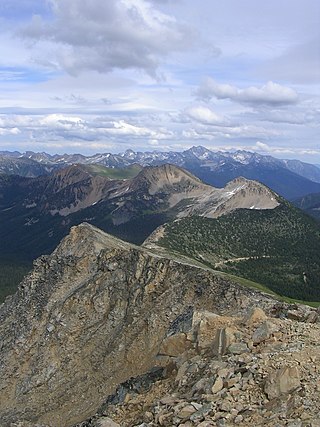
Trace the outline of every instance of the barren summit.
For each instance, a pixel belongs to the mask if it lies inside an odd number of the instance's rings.
[[[235,179],[227,184],[225,188],[217,188],[207,185],[190,173],[174,165],[166,164],[161,166],[144,168],[129,184],[126,190],[127,193],[136,192],[138,198],[146,200],[149,197],[151,205],[157,202],[160,209],[166,210],[174,209],[178,217],[197,215],[208,217],[216,217],[236,209],[242,208],[253,209],[273,209],[279,205],[278,196],[268,188],[256,181],[248,180],[242,177]]]

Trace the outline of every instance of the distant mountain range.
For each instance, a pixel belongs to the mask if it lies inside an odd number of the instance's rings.
[[[42,163],[22,155],[20,157],[8,155],[0,155],[0,173],[11,175],[17,175],[27,177],[35,177],[43,175],[47,175],[51,173],[56,167],[56,166],[52,164]]]
[[[136,152],[128,150],[120,154],[113,154],[109,153],[86,156],[79,154],[50,155],[46,153],[36,153],[29,151],[25,153],[13,152],[0,152],[0,172],[7,174],[17,174],[21,176],[32,177],[51,174],[54,170],[74,164],[90,165],[95,164],[101,165],[111,168],[123,168],[137,164],[141,166],[154,166],[168,163],[182,167],[201,179],[206,183],[218,187],[223,187],[230,181],[239,176],[260,181],[284,197],[290,200],[312,193],[320,192],[320,168],[314,165],[295,160],[281,160],[273,157],[245,151],[227,152],[214,152],[198,145],[182,152]]]

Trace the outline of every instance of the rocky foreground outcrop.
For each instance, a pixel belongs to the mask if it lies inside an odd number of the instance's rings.
[[[270,318],[260,309],[251,309],[248,316],[240,317],[219,316],[207,311],[194,312],[191,328],[186,334],[178,333],[165,339],[159,351],[159,356],[167,357],[166,368],[155,377],[156,372],[152,371],[147,375],[132,379],[118,387],[117,393],[107,399],[97,415],[75,427],[146,427],[161,426],[170,427],[257,426],[319,427],[320,406],[320,362],[319,339],[320,325],[300,322],[287,318]]]
[[[234,423],[246,425],[264,419],[267,425],[286,425],[284,420],[312,422],[320,408],[317,391],[319,376],[319,319],[316,310],[279,303],[267,295],[242,287],[223,278],[213,271],[157,255],[148,250],[122,242],[87,224],[75,227],[51,255],[39,258],[32,273],[22,282],[17,293],[0,306],[0,427],[32,427],[36,426],[67,427],[83,422],[81,426],[157,426],[227,425]],[[254,310],[248,317],[248,310],[258,306],[265,311]]]

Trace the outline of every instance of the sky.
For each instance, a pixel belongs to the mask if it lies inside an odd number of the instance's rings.
[[[213,150],[248,150],[283,158],[295,158],[314,163],[320,163],[320,0],[197,0],[0,0],[0,150],[43,151],[50,153],[82,153],[87,155],[102,152],[118,153],[130,149],[137,151],[180,151],[193,146],[202,145]]]

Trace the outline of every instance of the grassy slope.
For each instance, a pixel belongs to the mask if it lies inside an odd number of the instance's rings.
[[[320,229],[316,222],[288,204],[284,204],[274,210],[257,211],[253,210],[239,210],[216,219],[193,217],[170,223],[166,227],[166,236],[159,240],[160,245],[179,252],[198,260],[213,268],[260,283],[278,294],[291,298],[313,301],[320,301]],[[227,259],[249,258],[228,263]]]
[[[129,179],[135,177],[142,169],[142,167],[136,164],[129,166],[125,168],[109,168],[101,165],[95,164],[90,165],[83,166],[91,175],[97,175],[107,177],[111,179]]]
[[[242,277],[232,275],[228,273],[222,272],[218,273],[233,281],[240,284],[241,285],[261,291],[269,294],[273,296],[277,299],[290,303],[299,303],[308,305],[312,307],[320,307],[320,301],[311,301],[301,300],[296,298],[292,298],[277,294],[271,290],[266,286],[256,282],[246,279]]]

